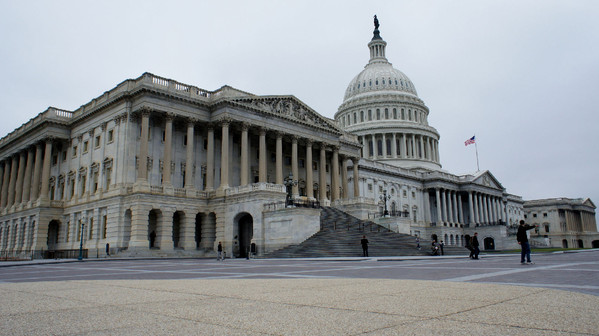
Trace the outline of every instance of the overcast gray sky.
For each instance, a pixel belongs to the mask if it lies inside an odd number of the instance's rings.
[[[476,171],[475,147],[464,147],[464,141],[476,133],[481,169],[489,169],[509,192],[530,199],[560,197],[589,197],[599,206],[599,185],[597,181],[599,89],[599,0],[550,1],[479,1],[309,1],[18,1],[0,0],[0,136],[4,136],[50,106],[73,110],[129,78],[136,78],[146,71],[209,90],[228,85],[260,95],[292,94],[323,115],[332,118],[351,79],[362,70],[369,58],[367,44],[372,36],[374,13],[379,17],[381,35],[387,42],[387,58],[413,81],[420,97],[430,109],[429,123],[441,133],[440,154],[444,169],[457,175]]]

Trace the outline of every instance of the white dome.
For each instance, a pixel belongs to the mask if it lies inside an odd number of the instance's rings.
[[[398,91],[411,94],[417,97],[417,92],[411,80],[402,72],[394,68],[390,62],[371,62],[350,82],[345,92],[344,101],[348,100],[348,99],[360,94],[375,91]]]

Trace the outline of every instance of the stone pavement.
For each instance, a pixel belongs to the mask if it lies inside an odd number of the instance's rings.
[[[599,296],[545,288],[467,282],[445,281],[353,278],[247,279],[217,279],[141,280],[130,280],[82,280],[0,283],[0,335],[249,335],[451,335],[599,335]],[[25,272],[25,268],[9,267],[13,273]],[[0,268],[0,275],[7,272],[7,268]]]

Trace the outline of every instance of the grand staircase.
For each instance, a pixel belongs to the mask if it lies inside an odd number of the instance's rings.
[[[320,215],[321,229],[302,243],[288,246],[265,255],[266,258],[300,258],[323,257],[362,257],[362,250],[360,241],[364,235],[369,241],[369,257],[386,256],[427,255],[430,250],[427,242],[421,241],[422,250],[417,250],[415,237],[390,231],[386,228],[370,221],[363,221],[340,210],[330,207],[323,207]]]

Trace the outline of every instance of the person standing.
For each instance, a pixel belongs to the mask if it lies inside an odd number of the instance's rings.
[[[217,248],[217,261],[219,261],[224,260],[223,255],[223,248],[221,242],[219,242]]]
[[[363,251],[363,257],[368,257],[368,246],[369,242],[364,235],[362,239],[361,238],[361,243]]]
[[[477,232],[475,232],[471,239],[471,246],[473,250],[473,258],[471,259],[478,260],[479,258],[478,256],[480,252],[479,246],[479,242],[477,236],[478,235]]]
[[[535,228],[537,226],[531,225],[527,225],[524,220],[520,220],[520,224],[518,228],[517,235],[517,240],[521,247],[521,264],[534,264],[531,260],[530,253],[531,255],[530,245],[528,239],[527,231]]]
[[[439,246],[441,255],[444,255],[444,244],[443,240],[441,240]]]
[[[420,242],[419,237],[416,237],[416,241],[417,249],[419,250],[421,249],[420,244]]]

